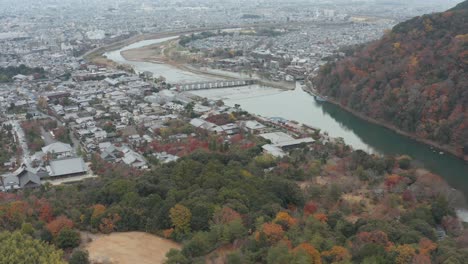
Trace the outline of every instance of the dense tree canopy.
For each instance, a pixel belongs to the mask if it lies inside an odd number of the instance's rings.
[[[4,232],[0,233],[0,263],[5,264],[35,263],[44,264],[60,264],[65,263],[62,259],[62,252],[57,250],[52,246],[16,231],[17,232]]]

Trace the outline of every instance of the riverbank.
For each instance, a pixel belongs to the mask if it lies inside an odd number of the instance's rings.
[[[230,76],[223,74],[210,72],[201,70],[193,67],[189,65],[172,60],[167,54],[167,50],[169,46],[174,45],[175,40],[169,40],[167,41],[138,48],[121,51],[120,54],[124,59],[128,61],[139,62],[145,62],[159,64],[164,64],[169,65],[179,70],[184,71],[190,72],[194,74],[217,78],[222,79],[234,79],[235,77]]]
[[[162,33],[148,34],[136,35],[124,40],[105,46],[94,49],[83,55],[84,59],[93,63],[103,65],[110,67],[116,67],[121,65],[105,57],[104,54],[107,52],[114,51],[135,43],[146,40],[163,38],[177,36],[183,34],[189,34],[191,31],[186,31],[184,32],[172,32]]]
[[[461,155],[457,152],[455,148],[441,145],[436,142],[418,137],[418,136],[408,132],[404,131],[393,125],[386,122],[374,119],[367,116],[344,105],[337,101],[332,98],[328,97],[327,102],[331,103],[354,115],[359,118],[373,124],[381,126],[390,130],[402,136],[404,136],[423,144],[427,145],[436,149],[440,151],[445,152],[467,162],[468,162],[468,156]],[[315,95],[316,91],[313,92],[308,86],[303,90],[312,95]]]
[[[174,38],[163,42],[149,45],[138,48],[130,49],[121,51],[120,53],[126,60],[133,61],[142,61],[154,63],[167,63],[170,61],[164,53],[168,48],[169,46],[174,45]],[[173,36],[176,37],[178,36]]]
[[[178,30],[167,32],[147,33],[134,35],[129,38],[122,40],[116,42],[111,44],[95,48],[87,52],[83,55],[81,57],[87,61],[94,62],[99,64],[103,62],[106,63],[110,63],[110,66],[116,66],[110,62],[112,62],[103,56],[104,53],[116,50],[140,41],[162,38],[170,37],[189,34],[195,33],[199,33],[204,31],[223,30],[227,30],[240,28],[253,27],[266,27],[275,25],[275,23],[267,22],[264,23],[235,25],[219,27],[210,27]],[[293,24],[298,22],[292,22],[289,24]]]
[[[167,64],[180,70],[190,72],[194,74],[217,78],[230,80],[231,79],[235,79],[244,78],[241,73],[233,72],[225,72],[222,70],[218,70],[207,68],[202,68],[196,67],[185,62],[178,62],[171,58],[171,54],[173,50],[178,48],[178,40],[169,40],[164,42],[133,49],[125,50],[120,53],[123,58],[128,61],[139,62],[144,62],[160,64]],[[276,82],[260,78],[255,78],[260,85],[267,86],[284,90],[293,90],[295,87],[294,83],[282,82]]]

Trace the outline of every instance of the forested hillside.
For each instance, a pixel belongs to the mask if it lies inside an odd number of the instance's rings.
[[[397,25],[379,40],[357,49],[354,54],[336,62],[325,65],[313,81],[314,87],[321,93],[330,97],[341,104],[378,121],[392,125],[419,138],[433,141],[456,152],[459,156],[468,155],[468,8],[468,0],[448,11],[417,17]]]
[[[12,236],[19,241],[15,247],[2,255],[12,259],[21,259],[23,244],[51,245],[63,250],[64,258],[72,263],[87,263],[73,260],[87,255],[77,247],[79,243],[78,230],[105,234],[117,231],[143,231],[156,234],[184,243],[181,251],[173,250],[168,253],[167,264],[209,263],[264,263],[273,264],[296,263],[461,263],[468,258],[468,234],[452,209],[456,198],[453,189],[437,176],[412,166],[410,157],[379,157],[356,151],[339,141],[300,148],[291,152],[290,156],[279,160],[261,153],[260,145],[245,149],[232,149],[223,153],[215,151],[197,151],[174,163],[157,165],[152,170],[144,172],[120,165],[107,163],[95,156],[92,161],[92,168],[101,177],[75,184],[58,186],[44,185],[40,188],[16,193],[0,193],[0,230],[9,232],[0,234],[0,241],[10,241]],[[53,250],[43,253],[43,258],[55,258],[40,263],[58,263],[62,252]]]

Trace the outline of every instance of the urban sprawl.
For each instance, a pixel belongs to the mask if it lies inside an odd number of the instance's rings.
[[[139,170],[146,170],[154,164],[172,162],[199,149],[225,151],[230,148],[246,148],[263,141],[263,151],[275,157],[284,157],[291,149],[319,141],[332,140],[315,128],[277,117],[263,117],[244,112],[240,105],[228,106],[222,102],[198,97],[154,72],[139,72],[99,64],[87,59],[85,55],[94,50],[139,35],[178,32],[193,32],[182,37],[186,42],[180,47],[186,63],[192,66],[244,73],[269,81],[294,82],[304,80],[326,62],[344,54],[347,47],[375,40],[395,24],[416,14],[434,11],[422,3],[412,8],[394,2],[385,4],[374,1],[362,1],[358,4],[317,1],[313,3],[297,1],[196,1],[58,1],[31,1],[27,4],[16,5],[11,1],[0,2],[0,80],[0,142],[3,152],[0,156],[0,190],[6,191],[14,189],[35,187],[45,184],[60,184],[95,177],[91,163],[97,159],[111,164],[121,164]]]

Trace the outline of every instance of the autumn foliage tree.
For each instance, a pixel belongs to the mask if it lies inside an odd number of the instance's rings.
[[[92,226],[96,227],[98,226],[102,216],[103,216],[106,210],[106,208],[104,205],[100,204],[97,204],[92,207],[92,213],[90,221]]]
[[[213,217],[213,223],[216,224],[226,224],[237,219],[241,219],[241,215],[237,212],[234,210],[226,206],[221,209],[215,212],[215,213]]]
[[[355,239],[353,243],[353,249],[357,249],[361,247],[366,244],[370,243],[379,245],[385,248],[389,248],[394,244],[390,241],[389,240],[388,235],[384,232],[380,230],[374,230],[376,231],[366,232],[360,232],[357,234]]]
[[[304,252],[308,254],[311,258],[311,262],[308,263],[315,264],[321,264],[322,262],[320,252],[311,245],[312,244],[306,243],[302,243],[292,250],[297,253],[298,252]]]
[[[32,213],[30,209],[29,204],[24,201],[13,201],[13,202],[6,206],[5,211],[5,219],[7,223],[6,223],[9,228],[19,228],[24,221],[25,221],[26,217]]]
[[[40,211],[39,218],[40,220],[46,222],[44,223],[49,223],[53,218],[53,210],[51,206],[48,202],[42,204],[39,210]]]
[[[394,250],[397,254],[396,260],[396,264],[404,264],[411,263],[416,254],[416,250],[410,245],[408,245],[404,244],[406,245],[400,245],[395,247]]]
[[[286,212],[278,212],[274,220],[275,223],[280,224],[288,228],[297,224],[297,219],[294,218]]]
[[[46,225],[48,226],[46,226],[50,233],[55,237],[56,237],[63,228],[69,228],[69,229],[73,228],[74,224],[72,220],[71,220],[65,216],[61,215]]]
[[[387,176],[385,180],[385,186],[391,191],[397,185],[402,181],[402,177],[400,175],[394,174],[390,174],[392,175]]]
[[[115,232],[116,224],[117,222],[121,220],[121,217],[117,214],[112,214],[102,219],[101,218],[101,222],[99,225],[99,229],[102,233],[107,234],[112,233],[114,230]]]
[[[421,239],[419,242],[419,252],[424,255],[428,255],[429,256],[433,251],[437,249],[437,244],[430,240],[426,238],[421,238]]]
[[[307,216],[313,214],[317,211],[317,205],[312,201],[310,201],[306,203],[304,207],[304,215]]]
[[[257,240],[259,237],[260,233],[265,235],[267,239],[270,243],[275,243],[279,241],[283,238],[284,234],[284,231],[281,225],[273,223],[264,223],[261,230],[257,235]]]
[[[174,228],[171,228],[163,230],[163,237],[166,238],[170,238],[172,235],[174,231]]]
[[[316,213],[318,214],[314,214],[314,218],[321,222],[322,223],[326,223],[328,220],[328,218],[326,214],[322,213]]]
[[[170,218],[172,223],[175,228],[175,232],[181,234],[187,234],[190,230],[190,223],[192,215],[189,209],[186,207],[180,204],[176,204],[175,206],[170,209]]]
[[[333,246],[330,250],[324,251],[322,252],[322,256],[327,259],[330,259],[331,262],[348,261],[351,259],[351,255],[348,250],[344,247],[340,246]]]

